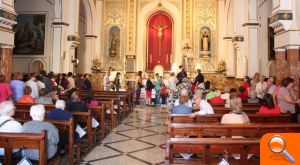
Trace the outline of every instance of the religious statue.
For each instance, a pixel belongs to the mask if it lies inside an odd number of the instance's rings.
[[[210,45],[210,36],[211,38],[210,29],[207,27],[202,27],[200,31],[200,55],[203,57],[210,57],[211,50]]]
[[[161,39],[163,35],[163,29],[165,29],[169,27],[170,26],[164,26],[160,24],[156,25],[158,26],[153,26],[151,27],[158,30],[157,34],[158,38],[159,46],[158,52],[158,56],[161,57]]]
[[[119,40],[117,36],[118,33],[114,32],[112,32],[111,35],[110,47],[109,51],[109,55],[113,57],[117,55],[118,54]]]

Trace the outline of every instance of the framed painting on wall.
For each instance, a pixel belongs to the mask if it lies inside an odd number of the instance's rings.
[[[15,36],[15,46],[13,50],[13,54],[16,55],[44,55],[45,32],[45,26],[46,14],[19,14],[17,17],[17,25],[14,26]]]

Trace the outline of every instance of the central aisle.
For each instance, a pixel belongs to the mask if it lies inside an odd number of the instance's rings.
[[[137,109],[133,112],[120,124],[102,141],[101,145],[95,147],[84,159],[87,163],[85,164],[110,165],[136,165],[159,164],[163,164],[165,157],[165,148],[167,139],[168,117],[167,109],[153,108],[149,108]]]

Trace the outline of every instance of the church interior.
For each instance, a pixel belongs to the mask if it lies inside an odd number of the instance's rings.
[[[22,91],[22,95],[26,96],[26,87],[29,86],[31,97],[36,91],[30,84],[35,83],[38,88],[37,95],[41,96],[45,87],[49,95],[55,89],[57,96],[52,103],[45,103],[43,115],[50,116],[50,110],[57,108],[58,100],[65,100],[63,108],[68,109],[72,106],[79,109],[77,104],[68,104],[67,100],[84,104],[87,108],[85,112],[73,112],[71,123],[46,119],[56,127],[60,135],[67,130],[69,144],[62,147],[63,154],[59,153],[59,160],[54,156],[49,160],[49,143],[43,154],[37,145],[27,145],[40,151],[38,160],[27,160],[42,164],[106,164],[110,165],[177,164],[215,164],[219,163],[246,164],[264,164],[259,145],[264,134],[280,132],[291,133],[300,132],[300,126],[297,122],[300,100],[300,0],[295,0],[0,0],[0,110],[7,109],[1,102],[14,102],[14,119],[23,124],[23,133],[26,123],[35,120],[31,113],[38,104],[39,97],[34,97],[30,104],[22,103],[14,98],[14,92]],[[2,126],[11,121],[1,120],[2,111],[0,114],[0,138],[7,143],[0,142],[0,162],[13,164],[12,149],[6,146],[19,146],[11,141],[25,140],[27,135],[2,131]],[[237,126],[223,124],[226,112],[230,114],[237,95],[246,92],[246,101],[241,103],[240,109],[248,119],[248,126],[234,123]],[[265,105],[268,94],[272,97],[273,108],[279,107],[278,114],[269,114],[259,115],[260,107]],[[175,113],[176,106],[187,105],[191,101],[191,113]],[[74,123],[80,124],[85,135],[79,140],[73,140],[78,128]],[[12,82],[18,78],[27,84],[15,89]],[[215,104],[209,100],[219,94],[224,102]],[[214,114],[209,113],[202,101],[211,105]],[[1,94],[6,92],[6,86],[1,83],[11,85],[7,98]],[[96,107],[89,107],[91,98],[98,102]],[[33,139],[42,134],[35,134],[28,143],[35,144]],[[208,117],[200,118],[201,112],[207,111]],[[45,76],[52,82],[49,89]],[[40,88],[38,81],[45,86]],[[222,97],[228,91],[226,99]],[[281,104],[281,99],[287,102]],[[198,106],[197,98],[201,101]],[[188,93],[185,97],[185,88]],[[74,94],[73,87],[77,89]],[[232,136],[241,137],[236,139]]]

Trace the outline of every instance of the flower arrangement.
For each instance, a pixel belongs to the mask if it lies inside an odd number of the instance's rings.
[[[225,72],[226,70],[226,65],[225,61],[220,61],[217,65],[216,72]]]
[[[98,59],[94,59],[93,61],[93,65],[91,69],[93,73],[99,73],[103,70],[101,65],[101,61],[100,63]]]

